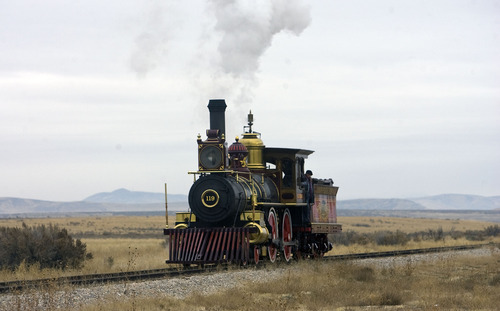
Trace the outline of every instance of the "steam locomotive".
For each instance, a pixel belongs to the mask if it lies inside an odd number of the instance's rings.
[[[209,100],[210,128],[206,132],[207,137],[203,141],[199,133],[197,138],[198,160],[198,170],[187,173],[194,175],[194,182],[189,193],[189,211],[176,214],[175,228],[164,228],[164,235],[169,236],[169,256],[166,263],[179,263],[184,265],[229,262],[242,264],[255,263],[267,258],[272,262],[279,260],[287,261],[308,257],[320,257],[333,248],[326,235],[342,231],[342,225],[337,223],[336,210],[336,195],[338,190],[331,179],[308,179],[304,173],[306,159],[313,151],[301,149],[266,147],[261,139],[260,133],[253,131],[253,113],[248,113],[248,125],[244,126],[242,138],[236,137],[235,141],[228,147],[225,131],[225,111],[227,106],[224,99]]]

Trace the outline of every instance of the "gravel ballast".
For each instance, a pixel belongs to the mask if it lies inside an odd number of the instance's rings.
[[[53,309],[77,309],[82,306],[115,299],[120,300],[142,297],[150,297],[169,296],[175,298],[182,299],[192,294],[197,293],[207,295],[230,288],[236,287],[249,282],[264,283],[266,280],[280,278],[290,269],[294,269],[294,265],[287,266],[281,265],[274,269],[267,268],[261,269],[251,269],[228,271],[217,273],[138,282],[132,282],[82,287],[72,287],[31,291],[15,294],[0,294],[0,310],[43,310],[48,308]],[[458,256],[487,256],[500,252],[498,248],[493,249],[488,247],[478,249],[427,254],[419,254],[407,256],[356,260],[355,263],[374,265],[382,268],[386,268],[424,261],[446,260]]]

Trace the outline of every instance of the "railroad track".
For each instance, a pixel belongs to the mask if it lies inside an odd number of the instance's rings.
[[[486,246],[499,246],[493,243],[489,243],[487,244],[466,245],[456,246],[441,247],[427,248],[418,249],[400,250],[389,251],[383,252],[374,252],[353,254],[337,255],[333,256],[329,256],[323,257],[327,260],[348,260],[369,258],[392,257],[409,255],[416,254],[434,253],[452,251],[467,250],[480,248]]]
[[[182,269],[178,268],[169,268],[123,272],[100,274],[83,275],[31,280],[0,282],[0,293],[17,292],[32,288],[41,288],[50,286],[65,285],[74,285],[78,286],[131,281],[154,279],[158,279],[167,277],[184,276],[223,270],[227,269],[227,266],[206,265],[205,267],[191,267]],[[349,260],[369,258],[392,257],[409,255],[464,250],[476,249],[486,246],[499,246],[491,243],[489,244],[466,245],[458,246],[440,247],[430,248],[376,252],[327,256],[322,259],[326,260]]]

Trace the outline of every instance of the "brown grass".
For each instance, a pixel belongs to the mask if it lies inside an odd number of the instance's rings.
[[[459,230],[457,231],[476,230],[482,230],[487,227],[493,225],[498,225],[498,223],[472,220],[448,219],[408,218],[386,217],[339,217],[339,222],[343,223],[343,230],[346,231],[350,230],[362,233],[369,232],[389,230],[390,231],[397,231],[397,230],[408,233],[430,230],[437,230],[441,227],[444,231]]]
[[[109,309],[132,310],[263,310],[387,310],[393,306],[397,309],[442,310],[496,310],[500,302],[498,278],[500,257],[498,253],[489,256],[477,257],[460,256],[435,262],[411,263],[411,269],[406,265],[384,268],[365,264],[318,262],[303,262],[290,268],[281,278],[264,282],[243,284],[239,287],[225,290],[213,295],[195,294],[185,299],[175,299],[166,297],[148,298],[133,297],[132,300],[108,303],[104,302],[84,308],[84,310],[105,310]]]
[[[0,227],[21,227],[23,222],[29,226],[54,224],[67,229],[73,235],[89,237],[106,237],[120,235],[135,235],[138,237],[151,236],[162,236],[162,230],[165,226],[165,216],[108,216],[94,217],[31,218],[17,219],[0,219]],[[456,230],[462,231],[469,230],[481,230],[487,227],[499,223],[470,220],[437,219],[419,218],[421,219],[408,218],[383,217],[339,217],[339,222],[343,224],[343,231],[356,231],[361,233],[387,230],[392,231],[401,231],[407,233],[429,230],[429,229],[436,230],[441,228],[445,231]],[[174,220],[174,216],[169,216],[169,225],[173,228]]]
[[[441,261],[435,264],[412,264],[384,269],[371,266],[358,266],[351,264],[315,262],[302,263],[281,279],[258,284],[246,284],[241,288],[232,289],[210,296],[195,296],[182,300],[166,298],[146,299],[132,296],[129,301],[112,302],[108,301],[86,308],[92,310],[122,309],[127,310],[259,310],[263,308],[274,310],[330,310],[335,307],[344,310],[354,310],[368,308],[375,310],[394,305],[420,309],[475,309],[494,310],[500,303],[495,292],[499,292],[500,280],[499,255],[482,258],[463,258]],[[0,226],[21,226],[23,222],[30,226],[41,224],[54,224],[67,229],[69,233],[82,239],[94,258],[86,263],[82,270],[65,270],[64,274],[102,273],[164,267],[167,252],[162,230],[166,224],[163,216],[115,216],[110,217],[11,219],[0,219]],[[368,217],[343,217],[338,220],[343,223],[344,229],[358,232],[393,231],[399,230],[406,233],[441,229],[445,231],[456,230],[481,230],[496,223],[478,221]],[[380,246],[369,243],[365,245],[336,246],[332,252],[334,254],[389,250],[393,249],[433,247],[437,246],[471,244],[471,240],[446,238],[438,241],[410,241],[404,246]],[[63,275],[59,270],[40,269],[36,266],[27,267],[23,265],[16,272],[0,271],[0,280],[43,278]],[[490,239],[498,242],[500,238]]]
[[[66,275],[72,275],[115,272],[162,268],[166,267],[165,261],[168,253],[164,238],[154,239],[141,239],[113,238],[105,239],[101,238],[99,239],[84,239],[81,241],[87,244],[87,250],[93,254],[93,259],[85,261],[84,267],[78,270],[70,269],[63,271],[52,269],[42,269],[41,271],[37,265],[27,267],[23,265],[13,272],[2,270],[0,272],[0,280],[4,281],[11,280],[24,280],[42,278],[56,277]]]
[[[162,230],[165,226],[165,216],[109,216],[95,217],[88,217],[35,218],[13,219],[0,219],[0,227],[20,227],[24,221],[28,226],[53,224],[67,229],[69,233],[78,237],[106,238],[119,236],[124,237],[136,237],[140,238],[149,237],[162,237]],[[498,225],[498,223],[471,220],[435,219],[419,218],[421,219],[407,218],[385,217],[339,217],[339,222],[343,224],[343,231],[355,231],[361,233],[387,230],[392,231],[401,231],[407,233],[429,230],[437,230],[441,227],[444,231],[459,230],[457,231],[476,230],[482,230],[487,227],[493,225]],[[169,216],[169,225],[173,228],[174,220],[174,216]]]
[[[69,233],[77,237],[82,237],[105,238],[121,236],[122,237],[140,238],[149,237],[162,237],[162,230],[165,226],[165,216],[109,216],[95,217],[90,217],[31,218],[15,219],[0,219],[0,227],[21,227],[23,222],[29,226],[54,224],[67,229]],[[170,225],[174,224],[174,218],[170,216]]]
[[[165,267],[165,260],[168,255],[162,230],[165,226],[165,216],[120,216],[94,217],[61,218],[0,219],[0,226],[11,227],[20,227],[24,221],[28,226],[53,224],[67,229],[70,234],[81,239],[87,246],[87,250],[93,254],[93,259],[85,262],[83,270],[68,270],[64,272],[49,269],[39,270],[37,266],[28,267],[22,266],[13,273],[9,271],[0,271],[0,280],[18,280],[88,273],[101,273]],[[442,229],[446,231],[453,228],[457,230],[481,230],[495,223],[477,221],[430,219],[418,219],[371,217],[342,217],[338,220],[343,223],[344,231],[371,232],[382,230],[411,232]],[[470,244],[475,243],[462,238],[457,240],[449,239],[437,241],[422,241],[418,242],[410,241],[406,246],[381,246],[373,244],[344,246],[340,245],[334,247],[330,254],[340,254],[373,251],[382,251],[406,248],[420,248],[442,246]],[[175,217],[169,217],[171,228]],[[490,239],[499,242],[500,238]]]

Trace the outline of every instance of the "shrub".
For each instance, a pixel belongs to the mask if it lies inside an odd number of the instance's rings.
[[[86,244],[82,243],[79,239],[75,241],[68,233],[66,229],[61,229],[57,226],[49,225],[50,226],[41,225],[34,227],[29,227],[23,223],[22,228],[10,228],[0,227],[0,268],[5,268],[13,270],[23,262],[28,266],[38,263],[41,268],[55,268],[64,269],[68,267],[75,268],[79,268],[82,266],[86,256]]]
[[[380,231],[375,233],[375,240],[377,245],[405,245],[409,240],[408,235],[398,230],[396,232],[384,231]]]
[[[471,230],[466,230],[465,235],[466,239],[472,241],[484,241],[485,239],[485,231]]]
[[[397,230],[396,232],[388,231],[378,231],[371,233],[360,233],[350,230],[336,234],[328,234],[329,241],[336,245],[340,245],[349,246],[354,244],[363,245],[374,243],[378,245],[405,245],[412,239],[416,242],[429,240],[440,241],[444,241],[446,237],[456,239],[464,237],[468,240],[477,241],[483,241],[488,237],[495,237],[500,235],[500,227],[497,225],[491,225],[482,230],[466,230],[465,232],[456,230],[453,227],[449,232],[445,232],[440,226],[437,230],[430,229],[423,231],[407,233]]]
[[[500,227],[497,225],[493,226],[488,226],[484,231],[487,236],[495,237],[499,235],[500,235]]]
[[[444,232],[442,228],[443,227],[440,227],[436,230],[429,229],[429,236],[435,241],[444,240]]]
[[[379,305],[399,305],[403,303],[403,298],[400,292],[395,290],[393,291],[387,291],[383,293],[380,297]]]
[[[355,269],[353,272],[353,276],[355,280],[364,282],[373,281],[375,278],[375,271],[373,268],[369,267],[362,267],[358,269]]]
[[[114,264],[114,258],[111,256],[109,256],[106,261],[109,268],[111,268]]]
[[[500,273],[498,273],[494,276],[493,276],[491,280],[489,281],[489,285],[493,286],[497,286],[500,285]]]

